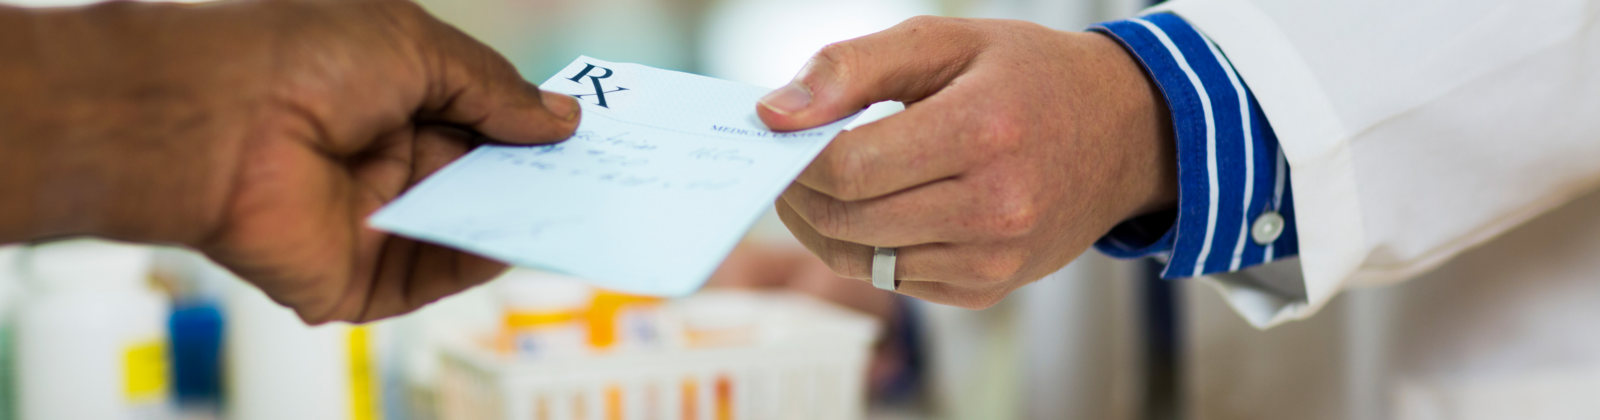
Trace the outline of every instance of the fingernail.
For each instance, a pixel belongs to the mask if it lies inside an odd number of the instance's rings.
[[[551,113],[558,116],[564,121],[571,121],[577,118],[579,113],[580,108],[573,97],[557,93],[545,92],[542,99],[545,106]]]
[[[803,110],[811,103],[812,97],[811,93],[797,83],[791,83],[770,93],[762,98],[759,102],[774,112],[784,115],[792,114]]]

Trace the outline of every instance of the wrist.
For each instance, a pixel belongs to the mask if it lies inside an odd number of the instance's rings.
[[[1120,132],[1113,141],[1126,142],[1122,146],[1128,150],[1120,170],[1127,202],[1118,220],[1123,221],[1173,208],[1178,205],[1178,168],[1176,144],[1171,113],[1159,87],[1139,63],[1134,55],[1114,39],[1096,31],[1086,34],[1107,59],[1103,61],[1106,69],[1114,74],[1116,94],[1122,98],[1119,102],[1124,104]]]
[[[1166,253],[1169,262],[1161,275],[1168,279],[1240,270],[1294,252],[1292,203],[1288,173],[1275,134],[1248,87],[1218,47],[1180,17],[1166,12],[1098,24],[1090,29],[1113,38],[1136,58],[1169,104],[1178,172],[1174,178],[1182,195],[1174,209],[1119,225],[1096,245],[1110,254],[1131,257]],[[1286,221],[1278,239],[1255,241],[1250,234],[1253,222],[1266,212],[1281,210]]]
[[[78,9],[22,11],[27,25],[17,27],[21,59],[5,58],[25,70],[9,76],[4,106],[13,108],[3,129],[8,157],[0,158],[1,170],[17,175],[2,188],[9,205],[3,240],[33,240],[63,236],[92,235],[132,241],[194,243],[217,212],[205,210],[207,199],[198,194],[219,179],[213,143],[217,122],[196,83],[173,71],[181,65],[174,54],[180,47],[171,35],[183,31],[173,6],[118,2]]]

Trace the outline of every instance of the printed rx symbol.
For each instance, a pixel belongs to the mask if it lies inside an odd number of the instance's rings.
[[[609,108],[606,99],[605,94],[618,92],[628,90],[627,88],[618,86],[615,90],[605,91],[600,80],[611,77],[613,73],[612,69],[600,67],[586,63],[586,67],[568,80],[581,84],[584,83],[580,80],[586,76],[588,76],[594,88],[594,93],[590,94],[586,94],[572,95],[580,99],[586,96],[595,96],[597,99],[597,104],[602,107]],[[604,70],[604,74],[596,76],[589,74],[597,69]]]

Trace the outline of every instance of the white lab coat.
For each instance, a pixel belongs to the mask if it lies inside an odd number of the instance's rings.
[[[1179,14],[1218,44],[1259,99],[1290,163],[1299,230],[1300,259],[1206,280],[1222,295],[1189,291],[1186,393],[1190,419],[1315,419],[1600,418],[1600,237],[1600,51],[1600,0],[1487,1],[1303,0],[1179,0],[1157,8]],[[1219,311],[1225,301],[1241,318]]]
[[[1248,324],[1210,287],[1190,281],[1185,292],[1184,399],[1190,420],[1303,419],[1308,420],[1541,419],[1600,419],[1600,257],[1600,193],[1594,193],[1542,216],[1415,279],[1389,287],[1348,289],[1314,316],[1261,331]]]
[[[1264,326],[1307,317],[1345,287],[1394,283],[1429,271],[1458,255],[1600,186],[1600,1],[1578,0],[1497,1],[1487,0],[1431,1],[1357,0],[1353,1],[1181,0],[1157,8],[1179,14],[1218,43],[1256,94],[1290,162],[1297,211],[1306,299],[1302,302],[1274,302],[1252,296],[1249,287],[1229,288],[1230,300],[1251,322]]]

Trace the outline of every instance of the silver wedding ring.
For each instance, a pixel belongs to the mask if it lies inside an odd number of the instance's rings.
[[[888,247],[875,247],[873,256],[871,272],[873,286],[879,289],[893,291],[897,289],[898,283],[895,279],[896,253],[896,248]]]

